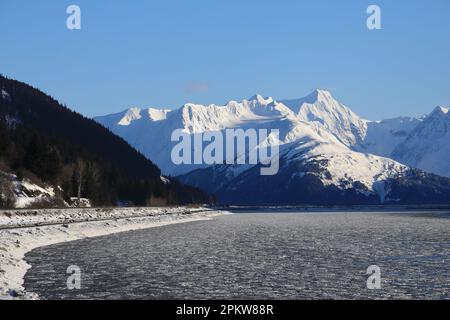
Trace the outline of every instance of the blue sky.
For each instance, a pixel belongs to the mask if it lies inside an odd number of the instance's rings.
[[[101,115],[120,111],[131,106],[176,108],[186,102],[207,103],[224,103],[229,100],[246,98],[256,93],[282,98],[295,98],[305,96],[315,88],[329,89],[337,99],[346,104],[363,117],[374,120],[402,115],[421,115],[430,111],[437,105],[450,105],[450,0],[372,0],[316,0],[312,1],[216,0],[163,1],[49,0],[0,0],[0,73],[31,84],[50,94],[73,109],[88,116]],[[72,32],[66,28],[66,7],[71,4],[80,5],[82,14],[82,30]],[[366,26],[366,10],[369,4],[378,4],[382,11],[382,30],[369,31]]]

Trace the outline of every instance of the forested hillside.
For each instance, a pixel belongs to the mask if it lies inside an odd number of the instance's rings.
[[[0,76],[0,171],[15,174],[19,180],[26,178],[38,184],[45,184],[54,186],[61,200],[76,197],[90,198],[94,205],[114,205],[120,200],[131,202],[137,205],[166,204],[205,203],[212,200],[209,196],[195,188],[184,186],[171,178],[170,183],[162,182],[160,169],[124,141],[96,122],[72,111],[41,91],[23,83]]]

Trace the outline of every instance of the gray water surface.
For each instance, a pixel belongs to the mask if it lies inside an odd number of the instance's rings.
[[[450,299],[450,219],[441,215],[372,213],[353,213],[287,214],[283,213],[241,214],[219,217],[212,220],[173,225],[82,240],[39,248],[27,254],[25,259],[33,266],[25,276],[25,289],[37,293],[44,299],[282,299],[380,299],[401,298]],[[71,264],[81,267],[81,290],[67,290],[67,269]],[[381,268],[381,290],[367,290],[367,268],[374,264]]]

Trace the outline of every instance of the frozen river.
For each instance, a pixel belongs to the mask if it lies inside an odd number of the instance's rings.
[[[25,288],[40,295],[43,299],[213,299],[322,299],[405,298],[450,299],[450,217],[444,213],[429,214],[413,212],[393,213],[371,213],[246,213],[217,217],[210,221],[202,221],[173,225],[82,240],[39,248],[27,254],[25,259],[33,266],[25,276]],[[381,272],[381,290],[367,289],[367,267],[377,265]],[[81,289],[67,289],[67,267],[76,265],[81,271]]]

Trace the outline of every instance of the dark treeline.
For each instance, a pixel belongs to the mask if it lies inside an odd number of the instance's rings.
[[[161,181],[159,168],[123,140],[96,122],[68,109],[49,96],[26,84],[0,76],[0,139],[0,170],[12,171],[21,179],[25,177],[60,187],[61,198],[80,197],[91,199],[94,205],[115,205],[118,200],[130,201],[137,205],[152,205],[202,203],[212,203],[212,198],[197,189],[185,186],[172,179],[171,184],[165,184]]]

